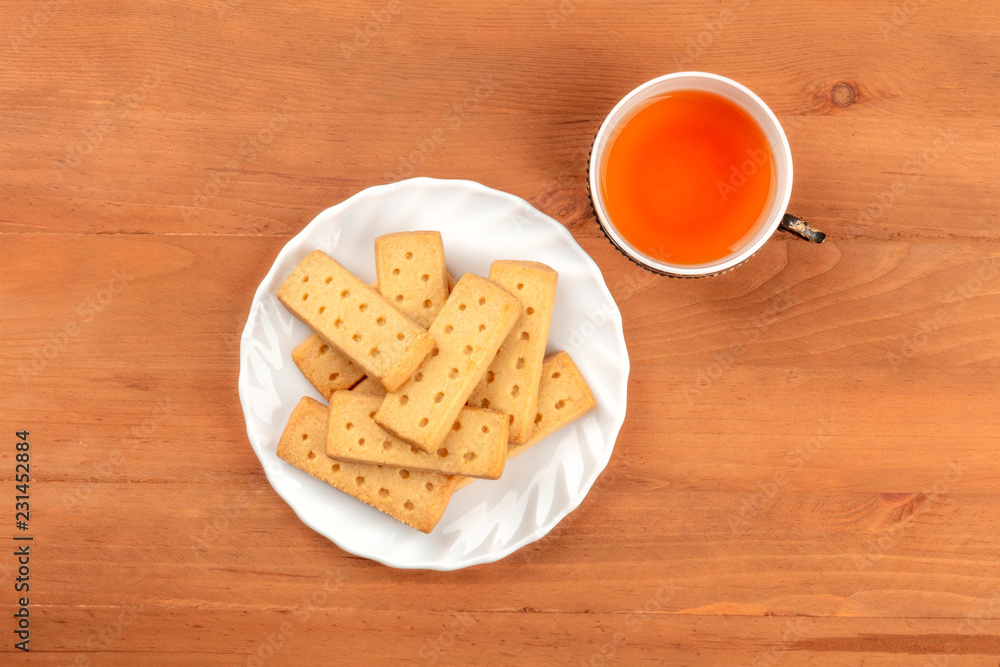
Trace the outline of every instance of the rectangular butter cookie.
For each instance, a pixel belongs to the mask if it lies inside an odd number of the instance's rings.
[[[374,379],[366,376],[362,381],[352,387],[350,391],[361,394],[367,394],[384,397],[387,393],[384,387]]]
[[[312,334],[296,347],[291,354],[293,361],[310,383],[328,400],[335,391],[351,388],[365,377],[364,371],[350,361],[337,349],[324,341],[316,334]]]
[[[596,405],[596,401],[590,389],[578,368],[566,352],[559,351],[544,360],[539,387],[538,411],[533,421],[535,427],[530,439],[522,444],[509,444],[507,452],[507,460],[514,457],[558,430],[591,411]],[[456,489],[461,488],[472,482],[473,478],[464,477],[457,480]]]
[[[325,455],[328,414],[327,407],[313,399],[304,396],[293,411],[280,438],[277,453],[279,457],[294,466],[396,519],[425,533],[430,533],[443,515],[452,494],[456,478],[452,476],[365,464],[351,463],[333,460]]]
[[[317,250],[310,253],[295,269],[278,290],[278,298],[290,312],[311,327],[324,341],[331,343],[355,364],[390,390],[397,388],[410,377],[434,346],[434,338],[421,327],[406,317],[380,295],[323,252]]]
[[[330,401],[326,454],[333,459],[468,476],[495,480],[501,476],[506,459],[508,438],[507,416],[502,413],[478,408],[462,408],[448,436],[435,453],[427,453],[396,438],[382,429],[374,422],[373,417],[382,401],[382,397],[349,391],[337,391]]]
[[[375,239],[375,255],[378,291],[402,312],[416,323],[425,328],[429,327],[447,299],[449,291],[442,238],[438,231],[413,231],[383,235]]]
[[[525,310],[500,347],[498,352],[470,399],[470,405],[498,410],[510,416],[510,441],[519,444],[527,442],[531,436],[538,398],[539,383],[556,294],[557,272],[544,264],[527,261],[499,260],[492,263],[489,278],[521,300]]]
[[[375,421],[387,431],[427,452],[436,452],[448,434],[463,407],[523,309],[520,301],[490,280],[467,273],[458,283],[429,330],[435,342],[434,350],[416,372],[401,386],[387,395],[375,415]]]

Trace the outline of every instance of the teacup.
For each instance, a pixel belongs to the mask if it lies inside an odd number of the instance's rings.
[[[793,165],[788,140],[776,116],[760,98],[745,86],[722,76],[699,72],[679,72],[652,79],[629,93],[612,109],[595,137],[590,159],[588,184],[593,207],[600,226],[610,241],[631,260],[653,272],[676,277],[702,277],[721,274],[748,260],[780,227],[816,244],[825,241],[825,235],[786,211],[792,189]],[[644,151],[640,127],[656,129],[656,117],[679,123],[678,144],[689,148],[660,147],[656,150],[679,153],[681,159],[704,163],[710,159],[691,153],[716,115],[698,116],[696,103],[720,109],[718,118],[727,119],[724,127],[717,128],[721,136],[743,121],[747,126],[747,136],[757,136],[760,147],[735,154],[729,143],[726,164],[713,163],[709,169],[690,178],[711,179],[715,183],[687,183],[688,162],[671,165],[683,183],[664,183],[662,191],[658,189],[659,171],[634,171],[642,185],[631,183],[616,172],[608,173],[609,160],[615,169],[625,162],[613,155],[614,150],[625,153],[625,143]],[[699,256],[697,252],[684,253],[673,235],[684,229],[685,238],[697,239],[702,230],[730,234],[717,239],[722,256]],[[700,196],[705,205],[697,220],[671,220],[670,196],[684,197],[677,210],[691,211],[692,197]],[[746,226],[721,229],[713,228],[722,209]],[[669,243],[650,244],[651,235],[635,233],[637,224],[657,225],[654,231]],[[652,107],[669,98],[672,105],[687,104],[686,111],[663,115],[670,110],[661,104],[654,117]],[[694,138],[684,135],[684,117],[697,123],[699,132],[691,131]],[[648,196],[661,198],[649,203],[621,199]],[[742,208],[730,211],[737,197],[757,199],[740,203]],[[636,222],[636,216],[650,210],[648,221]],[[611,214],[609,200],[617,206],[618,220]],[[625,211],[639,211],[626,221]],[[718,208],[732,196],[727,209]],[[757,191],[744,184],[753,180]],[[615,185],[619,190],[607,190],[609,182]],[[728,141],[728,136],[722,136],[721,143]],[[614,148],[620,139],[622,147]]]

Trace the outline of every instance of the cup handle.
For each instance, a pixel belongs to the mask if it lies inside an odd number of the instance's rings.
[[[825,241],[826,235],[822,232],[814,228],[803,220],[791,214],[786,213],[779,224],[780,228],[810,242],[819,244]]]

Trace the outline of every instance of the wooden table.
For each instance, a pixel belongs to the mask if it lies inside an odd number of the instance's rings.
[[[468,2],[265,2],[254,0],[140,3],[54,0],[5,3],[0,68],[3,449],[2,658],[4,664],[99,665],[537,664],[608,665],[996,664],[1000,653],[1000,459],[1000,220],[999,17],[996,3],[903,1],[809,3],[757,0],[651,3],[570,0],[493,4]],[[237,394],[238,342],[253,292],[282,246],[320,211],[369,186],[413,175],[468,178],[521,196],[565,224],[601,267],[622,311],[632,364],[629,412],[611,462],[583,504],[546,537],[498,563],[447,573],[393,570],[346,553],[301,523],[269,486],[247,439]],[[780,234],[746,265],[721,277],[694,281],[660,278],[631,265],[604,240],[589,211],[584,180],[588,143],[612,104],[640,82],[684,68],[734,77],[759,93],[786,126],[796,163],[792,210],[830,234],[820,247]],[[30,431],[30,528],[14,528],[16,431]],[[30,598],[30,655],[14,649],[21,595]],[[30,544],[30,594],[16,593],[17,545]]]

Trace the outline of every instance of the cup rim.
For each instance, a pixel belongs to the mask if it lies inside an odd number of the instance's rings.
[[[789,144],[783,128],[775,115],[765,102],[750,89],[736,81],[713,73],[693,71],[671,73],[649,80],[635,88],[622,98],[606,116],[594,139],[591,150],[588,168],[588,184],[595,215],[602,230],[611,242],[634,262],[657,273],[685,277],[701,277],[715,275],[729,270],[746,261],[771,238],[778,227],[790,200],[793,177],[793,163]],[[640,101],[648,90],[663,82],[684,77],[713,80],[740,92],[752,101],[770,122],[780,145],[775,147],[782,152],[787,164],[787,177],[782,191],[776,192],[769,220],[758,234],[756,239],[739,252],[720,262],[698,266],[677,265],[657,260],[638,251],[619,234],[607,212],[599,185],[599,165],[597,159],[599,151],[608,141],[608,136],[613,129],[610,122],[618,113]],[[741,106],[746,106],[733,98],[726,98]]]

